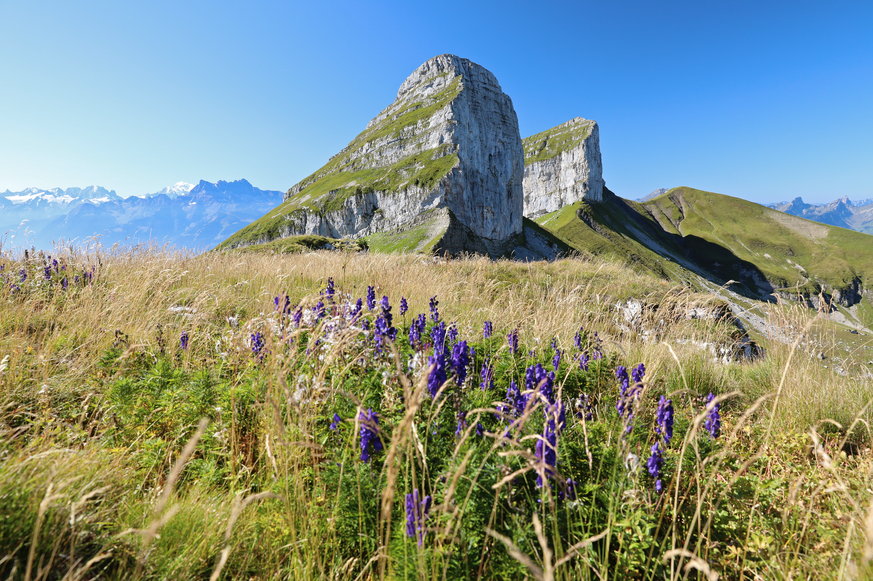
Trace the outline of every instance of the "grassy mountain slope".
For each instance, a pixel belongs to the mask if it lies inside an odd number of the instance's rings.
[[[645,203],[630,202],[605,192],[603,204],[578,203],[542,217],[537,221],[580,252],[623,257],[631,263],[662,276],[679,279],[692,272],[718,284],[737,281],[733,289],[755,299],[772,300],[772,294],[798,295],[814,299],[821,293],[847,307],[862,301],[866,279],[873,273],[873,240],[867,235],[790,216],[744,200],[685,187],[672,189]]]

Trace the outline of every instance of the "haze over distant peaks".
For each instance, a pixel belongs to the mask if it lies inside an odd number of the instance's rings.
[[[220,181],[214,183],[201,180],[197,185],[180,182],[151,194],[122,198],[113,191],[97,186],[47,190],[32,188],[0,195],[0,234],[5,248],[21,246],[51,249],[56,241],[81,242],[96,235],[105,247],[117,243],[135,244],[149,241],[200,250],[212,247],[232,233],[282,202],[282,192],[259,190],[244,179],[230,182]]]
[[[789,202],[781,202],[767,205],[769,207],[796,216],[822,223],[841,227],[866,233],[873,234],[873,199],[866,199],[853,202],[846,196],[825,204],[806,204],[800,196]]]

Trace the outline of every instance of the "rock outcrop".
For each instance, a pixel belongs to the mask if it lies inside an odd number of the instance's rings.
[[[371,121],[365,130],[323,167],[287,191],[282,205],[226,241],[224,247],[246,246],[292,235],[314,234],[336,238],[357,238],[380,233],[401,232],[414,228],[429,239],[417,241],[418,246],[451,253],[468,251],[499,255],[510,253],[523,237],[523,196],[524,154],[514,107],[492,73],[471,61],[452,55],[440,55],[424,63],[403,82],[393,103]]]
[[[599,130],[596,121],[576,118],[548,130],[523,139],[525,162],[523,185],[524,197],[524,215],[529,218],[536,218],[581,200],[600,202],[603,198],[602,164],[599,143]]]

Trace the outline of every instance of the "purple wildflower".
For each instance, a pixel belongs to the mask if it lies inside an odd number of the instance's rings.
[[[367,291],[367,296],[366,298],[368,310],[372,311],[375,307],[376,303],[375,290],[373,286],[368,286]]]
[[[339,425],[343,420],[342,419],[339,415],[335,413],[333,417],[333,421],[330,425],[330,430],[335,431],[338,429]]]
[[[672,404],[672,400],[668,400],[662,394],[657,408],[655,430],[656,435],[663,437],[665,447],[668,446],[673,435],[674,412]]]
[[[584,371],[588,371],[589,367],[589,359],[588,352],[586,351],[578,355],[579,366],[580,370]]]
[[[494,387],[494,370],[489,364],[487,358],[483,363],[480,373],[481,381],[480,385],[480,389],[484,391],[488,391]]]
[[[480,437],[484,436],[485,431],[484,430],[484,426],[483,428],[482,424],[477,422],[476,431],[475,430],[476,436]]]
[[[51,279],[51,267],[47,266],[44,269],[44,277],[47,281]]]
[[[62,289],[66,291],[68,286],[68,281],[67,277],[64,277],[61,282]]]
[[[419,501],[419,493],[418,489],[414,489],[413,493],[406,495],[406,512],[407,518],[406,531],[407,537],[416,539],[419,547],[423,546],[424,539],[425,535],[424,524],[428,518],[432,500],[431,496],[425,496],[423,500]]]
[[[491,336],[493,332],[493,326],[491,321],[486,321],[484,322],[483,331],[483,335],[484,339],[489,339]]]
[[[387,322],[383,316],[380,316],[375,319],[373,342],[374,340],[375,350],[376,354],[381,354],[382,352],[383,339],[389,335],[389,327]]]
[[[655,486],[656,492],[661,493],[663,489],[663,484],[659,477],[664,461],[663,456],[663,449],[660,442],[657,440],[650,450],[651,454],[647,462],[648,471],[655,480]]]
[[[645,367],[643,363],[641,363],[632,370],[632,378],[634,383],[637,384],[642,383],[645,372]]]
[[[576,399],[575,406],[574,404],[576,417],[580,419],[584,418],[587,421],[593,421],[593,406],[590,398],[587,394],[583,393]]]
[[[295,312],[292,317],[292,319],[294,322],[296,328],[300,328],[303,313],[302,308],[298,308]]]
[[[554,403],[553,394],[553,383],[555,379],[555,375],[552,371],[547,373],[540,363],[538,363],[527,368],[525,378],[525,386],[527,391],[532,391],[538,388],[540,392],[550,403]]]
[[[251,335],[251,347],[252,353],[256,356],[258,356],[260,360],[263,360],[265,353],[265,339],[261,332],[259,331]]]
[[[467,425],[466,418],[466,411],[462,411],[458,413],[458,422],[457,427],[455,433],[455,437],[461,437],[462,432]]]
[[[349,313],[349,317],[351,321],[355,321],[361,312],[363,305],[362,299],[358,298],[354,306]]]
[[[408,306],[407,301],[405,297],[401,297],[400,306],[400,315],[403,317],[408,310]]]
[[[439,321],[439,317],[438,306],[439,302],[435,296],[430,299],[429,303],[431,316],[433,322],[436,323]]]
[[[390,306],[388,296],[383,296],[380,303],[383,315],[389,327],[392,325],[393,319],[391,312],[392,307]]]
[[[714,403],[715,395],[710,392],[706,399],[707,417],[704,426],[713,438],[717,438],[720,432],[721,423],[720,418],[720,403]]]
[[[456,326],[451,326],[447,329],[446,336],[446,346],[450,345],[454,345],[457,341],[458,334],[458,330]]]
[[[425,330],[426,324],[426,316],[423,314],[419,314],[418,317],[413,320],[409,329],[409,338],[410,346],[414,349],[421,348],[422,344],[421,345],[422,336]]]
[[[560,365],[562,353],[560,349],[555,349],[555,353],[552,361],[553,367],[556,373],[558,372]]]
[[[576,492],[577,482],[571,478],[568,478],[566,482],[566,486],[558,489],[558,500],[564,500],[565,498],[569,500],[576,500]]]
[[[329,302],[334,302],[335,291],[334,280],[329,276],[327,283],[324,293],[325,298]]]
[[[187,350],[189,341],[189,337],[187,332],[183,331],[180,336],[180,345],[183,350]]]
[[[458,386],[462,386],[466,380],[467,374],[467,367],[470,361],[469,351],[466,341],[461,341],[454,345],[451,356],[451,366]]]
[[[437,353],[443,354],[446,349],[446,329],[444,321],[440,323],[432,328],[431,333],[431,338],[435,355]]]
[[[372,453],[382,450],[382,443],[378,435],[378,415],[369,408],[365,414],[362,410],[358,416],[361,422],[360,437],[360,441],[361,453],[360,458],[364,463],[369,462]]]
[[[518,331],[519,330],[515,329],[507,335],[507,339],[509,347],[510,354],[515,354],[518,350]]]
[[[584,327],[580,327],[579,332],[578,330],[574,336],[574,343],[578,351],[582,351],[583,347],[582,343],[583,337]]]

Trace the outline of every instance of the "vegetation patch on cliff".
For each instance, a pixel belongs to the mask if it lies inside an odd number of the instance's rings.
[[[545,131],[530,136],[522,140],[526,165],[553,158],[580,145],[590,134],[594,120],[570,125],[565,123]]]

